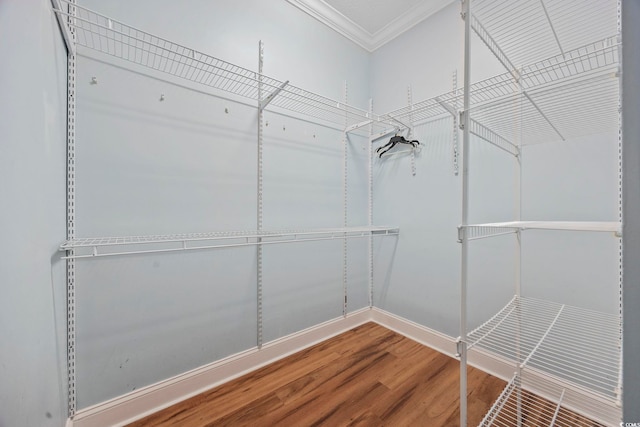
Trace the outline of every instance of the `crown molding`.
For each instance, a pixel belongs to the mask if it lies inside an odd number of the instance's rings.
[[[456,0],[431,0],[433,1],[419,3],[395,19],[371,36],[369,45],[371,46],[370,51],[374,51],[424,20],[433,15]]]
[[[303,11],[370,52],[374,51],[430,16],[457,0],[434,0],[418,4],[393,20],[382,29],[372,34],[328,4],[323,0],[286,0],[291,4]]]
[[[291,4],[323,23],[365,49],[372,52],[372,45],[371,41],[372,35],[350,19],[322,0],[286,0]]]

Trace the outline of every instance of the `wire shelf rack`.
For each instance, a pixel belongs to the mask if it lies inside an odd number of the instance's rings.
[[[95,12],[89,9],[74,4],[75,15],[63,10],[56,10],[70,26],[76,37],[76,44],[83,47],[169,75],[217,90],[258,101],[290,111],[298,113],[344,127],[345,119],[351,124],[369,121],[378,122],[377,117],[371,117],[369,112],[323,96],[236,65],[138,29]],[[63,9],[71,7],[68,0],[60,0]],[[263,99],[258,100],[258,88],[262,84]]]
[[[373,236],[385,236],[398,235],[400,230],[396,227],[358,227],[319,229],[244,231],[234,231],[161,235],[81,238],[66,241],[60,246],[59,251],[74,251],[65,258],[86,258],[147,253],[170,252],[235,247],[301,242],[362,238]]]
[[[572,409],[575,398],[571,390],[556,384],[541,381],[525,373],[521,376],[517,374],[513,376],[479,426],[483,427],[496,426],[522,426],[593,427],[604,427],[611,424],[610,420],[619,419],[619,415],[609,414],[610,408],[596,404],[593,410],[597,411],[604,410],[605,417],[593,417],[578,410]]]
[[[599,222],[577,221],[512,221],[510,222],[487,223],[481,224],[472,224],[459,227],[459,242],[464,237],[462,233],[466,233],[467,240],[474,240],[516,233],[517,231],[532,230],[584,231],[593,232],[610,232],[620,237],[622,229],[620,222]]]
[[[602,39],[611,35],[611,29],[617,29],[617,0],[592,1],[588,0],[551,0],[529,1],[491,0],[473,0],[472,11],[473,18],[487,34],[490,34],[490,41],[483,37],[482,30],[474,28],[486,44],[494,43],[514,67],[518,67],[573,50],[590,43],[594,40]]]
[[[475,83],[470,86],[471,122],[475,135],[514,155],[518,154],[518,140],[523,145],[560,140],[618,129],[617,116],[619,93],[619,52],[620,42],[617,36],[609,36],[522,67],[514,72],[507,72]],[[396,119],[402,121],[412,116],[415,125],[459,113],[451,106],[462,105],[463,90],[459,89],[390,112],[379,117],[388,120]]]
[[[615,406],[620,394],[621,351],[620,338],[620,320],[617,315],[602,313],[581,308],[532,298],[515,297],[493,317],[468,334],[468,349],[482,349],[513,362],[523,368],[531,368],[562,383],[567,383],[610,402]]]

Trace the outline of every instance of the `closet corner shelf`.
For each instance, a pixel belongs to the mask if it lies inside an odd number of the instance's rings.
[[[399,227],[366,226],[358,227],[315,229],[251,231],[237,231],[160,235],[84,238],[68,240],[61,244],[59,250],[68,252],[64,259],[86,258],[151,253],[169,252],[250,246],[315,241],[360,238],[375,236],[399,235]]]
[[[466,229],[466,234],[467,240],[474,240],[514,233],[530,229],[547,230],[581,231],[596,232],[609,232],[614,233],[616,237],[621,237],[622,228],[620,222],[600,222],[578,221],[513,221],[509,222],[505,222],[463,225],[458,227],[459,233],[459,241],[462,241]]]
[[[619,403],[621,386],[621,326],[618,314],[610,314],[544,300],[514,296],[497,314],[469,333],[467,337],[468,349],[481,349],[526,370],[531,376],[559,384],[614,407]]]
[[[572,427],[577,426],[588,427],[603,427],[607,425],[619,425],[621,418],[621,409],[606,402],[595,400],[588,401],[575,390],[556,383],[542,380],[538,377],[527,372],[522,372],[519,376],[517,372],[507,384],[500,395],[479,425],[479,427],[530,425],[523,422],[523,419],[529,420],[531,425],[544,426]]]

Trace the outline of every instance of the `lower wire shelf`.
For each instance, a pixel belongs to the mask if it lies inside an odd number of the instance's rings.
[[[599,421],[571,407],[570,393],[567,389],[555,384],[544,384],[539,381],[528,379],[526,374],[521,375],[515,374],[479,425],[483,427],[496,426],[533,426],[537,427],[544,426],[571,427],[605,427],[609,425],[618,425],[603,420]]]
[[[262,245],[329,240],[360,238],[375,236],[399,235],[399,228],[395,227],[369,226],[357,227],[316,229],[244,231],[234,231],[161,235],[84,238],[79,238],[65,241],[60,245],[59,250],[68,252],[62,259],[90,258],[95,257],[130,255],[134,254],[168,252]]]
[[[469,333],[467,342],[469,351],[480,351],[513,366],[516,374],[481,425],[517,426],[522,425],[583,425],[577,422],[561,423],[562,407],[603,425],[618,425],[621,420],[621,328],[619,316],[543,300],[516,296],[493,317]],[[508,422],[511,416],[517,422],[524,414],[523,391],[533,395],[527,401],[530,420],[540,419],[529,424]],[[517,392],[515,412],[512,397]],[[555,410],[551,410],[548,402],[556,403]],[[589,420],[588,426],[599,426]]]

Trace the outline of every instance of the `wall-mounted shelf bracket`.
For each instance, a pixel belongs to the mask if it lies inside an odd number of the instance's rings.
[[[64,21],[64,16],[62,12],[61,6],[58,0],[51,0],[52,5],[57,19],[58,24],[64,39],[67,50],[71,53],[75,54],[75,43],[73,43],[73,37],[71,33],[69,28]]]
[[[395,128],[386,129],[376,134],[372,135],[371,140],[371,142],[375,141],[378,139],[386,137],[392,134],[394,134],[400,131],[400,127],[393,127]]]
[[[551,121],[544,113],[527,92],[523,91],[522,93],[543,118],[553,129],[560,138],[565,142],[565,138]]]
[[[264,99],[264,100],[260,101],[260,111],[263,111],[270,102],[288,85],[289,81],[290,80],[288,80],[283,83]]]
[[[472,13],[470,25],[473,30],[498,60],[513,77],[516,82],[520,81],[520,76],[519,72],[489,33]]]
[[[354,124],[346,128],[345,131],[347,133],[352,132],[356,130],[369,125],[373,123],[373,120],[367,120],[362,122]]]
[[[407,129],[411,129],[411,126],[401,121],[395,117],[391,116],[387,116],[386,119],[389,119],[387,120],[392,121],[400,125],[401,128]]]
[[[470,126],[469,132],[474,135],[486,141],[504,151],[517,157],[520,155],[520,150],[518,146],[475,120],[469,120]]]
[[[455,118],[457,115],[458,114],[454,108],[454,107],[443,101],[438,97],[435,97],[435,100],[446,110]]]

